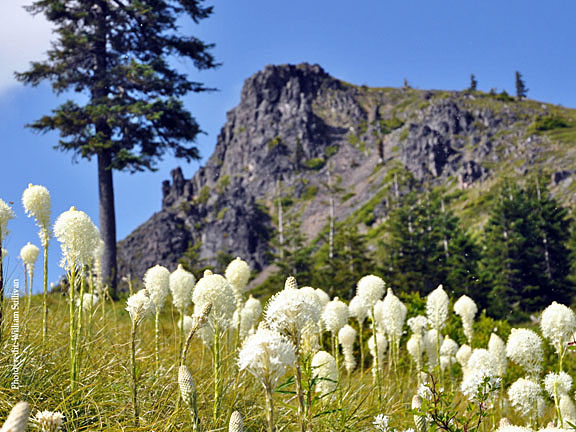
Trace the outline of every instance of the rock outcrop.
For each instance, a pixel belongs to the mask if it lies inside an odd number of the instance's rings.
[[[530,126],[536,117],[548,115],[555,107],[530,101],[505,101],[488,94],[356,86],[334,79],[316,64],[269,66],[246,80],[239,105],[229,112],[210,160],[189,179],[185,179],[179,167],[172,171],[172,179],[163,183],[162,209],[120,243],[120,273],[140,277],[149,266],[159,263],[173,268],[190,247],[204,264],[213,265],[222,257],[242,256],[258,271],[270,263],[270,243],[276,230],[280,201],[284,218],[297,219],[308,238],[316,237],[325,226],[328,218],[328,197],[332,194],[337,219],[344,220],[363,207],[394,181],[398,194],[398,172],[418,182],[446,185],[464,190],[477,187],[500,175],[522,175],[539,165],[553,167],[553,183],[568,201],[575,199],[568,186],[574,172],[574,160],[563,155],[547,155],[551,140],[546,134],[531,133]],[[387,207],[386,198],[381,198],[373,207],[374,218],[369,223],[381,223]]]

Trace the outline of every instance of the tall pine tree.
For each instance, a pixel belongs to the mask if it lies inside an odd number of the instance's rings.
[[[570,229],[571,222],[566,210],[551,196],[542,180],[532,180],[525,189],[509,181],[502,186],[492,210],[490,218],[485,228],[485,237],[486,241],[483,262],[483,284],[490,290],[489,299],[491,314],[497,317],[509,316],[517,320],[525,319],[530,313],[538,311],[555,300],[564,303],[570,303],[574,289],[569,281],[570,267],[567,233]]]
[[[388,220],[386,237],[382,244],[384,271],[390,283],[405,291],[417,291],[422,294],[427,294],[441,283],[455,295],[466,293],[472,294],[476,298],[480,297],[476,291],[478,274],[477,266],[479,254],[478,248],[470,235],[461,228],[459,220],[454,213],[447,208],[446,197],[439,191],[426,192],[422,193],[412,192],[402,198],[401,205],[391,212]]]
[[[365,236],[360,233],[355,225],[349,225],[345,223],[337,224],[334,240],[334,253],[331,259],[329,255],[329,246],[326,242],[315,254],[314,268],[311,274],[311,284],[326,289],[332,297],[336,296],[347,299],[351,299],[355,290],[355,285],[360,278],[373,272],[373,263],[366,244]]]
[[[49,80],[55,93],[73,91],[85,95],[88,99],[69,100],[29,126],[44,133],[58,129],[61,138],[56,148],[84,158],[97,160],[100,207],[100,229],[105,245],[103,260],[103,278],[114,292],[116,284],[116,234],[113,177],[112,170],[140,171],[154,169],[158,161],[168,149],[177,157],[190,161],[199,157],[197,149],[192,143],[201,131],[190,112],[184,108],[180,98],[190,92],[200,92],[209,90],[200,83],[192,81],[170,65],[169,58],[180,57],[191,60],[197,69],[209,69],[217,66],[210,52],[211,46],[192,36],[180,34],[177,30],[187,17],[196,23],[212,14],[212,7],[203,7],[202,0],[41,0],[37,0],[27,9],[34,14],[43,14],[53,25],[57,37],[45,60],[32,63],[30,70],[15,75],[23,82],[34,86]]]

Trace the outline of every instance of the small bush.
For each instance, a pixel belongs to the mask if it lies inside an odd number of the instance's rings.
[[[530,126],[530,130],[534,132],[540,132],[557,129],[570,127],[571,126],[564,118],[554,115],[547,115],[545,116],[538,116]]]
[[[319,157],[317,158],[313,158],[308,160],[304,163],[305,167],[311,170],[318,170],[322,168],[325,164],[325,162],[326,162],[324,158]]]
[[[310,200],[314,198],[317,194],[318,190],[318,186],[307,186],[302,195],[302,199],[305,200]]]
[[[338,152],[339,147],[337,145],[333,145],[325,148],[324,152],[326,159],[327,159],[334,155]]]

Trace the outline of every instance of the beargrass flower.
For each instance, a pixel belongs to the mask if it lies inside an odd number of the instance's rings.
[[[524,378],[520,378],[511,385],[508,390],[508,398],[512,406],[523,416],[527,416],[534,413],[534,408],[542,406],[543,399],[540,386],[533,381]]]
[[[468,362],[469,359],[472,353],[472,349],[469,345],[463,344],[459,349],[457,353],[456,354],[456,359],[463,369],[466,369]]]
[[[432,329],[427,331],[423,339],[424,343],[424,349],[428,360],[428,364],[429,368],[434,368],[438,364],[439,360],[438,356],[439,354],[439,348],[442,344],[443,338],[436,329]]]
[[[206,304],[212,303],[212,311],[210,315],[211,322],[215,323],[221,330],[225,330],[231,326],[234,313],[237,305],[234,290],[229,282],[223,276],[216,274],[206,274],[199,280],[194,289],[192,299],[195,305],[194,309],[197,314],[203,309]]]
[[[481,402],[487,399],[490,393],[500,387],[501,379],[493,374],[494,370],[493,367],[491,370],[485,369],[478,369],[472,370],[464,376],[460,388],[463,394],[472,402]]]
[[[389,421],[389,417],[385,415],[381,414],[378,414],[374,419],[373,423],[372,423],[375,428],[377,432],[390,432]]]
[[[576,408],[571,398],[568,394],[561,394],[560,396],[559,407],[562,418],[565,422],[576,423]]]
[[[406,319],[407,309],[397,296],[395,296],[391,288],[388,288],[387,294],[382,303],[382,306],[379,311],[380,315],[377,319],[381,324],[386,333],[389,337],[391,343],[398,344],[402,335],[404,324]]]
[[[544,379],[544,388],[549,395],[553,398],[555,397],[556,391],[558,395],[567,394],[570,392],[572,385],[572,378],[567,373],[563,372],[557,373],[549,372]]]
[[[0,241],[6,237],[8,233],[7,225],[9,221],[15,217],[14,213],[11,207],[4,201],[0,198]]]
[[[415,334],[424,335],[428,325],[428,318],[422,315],[417,315],[419,316],[412,317],[407,320],[407,324],[411,331]]]
[[[379,369],[382,370],[383,368],[384,355],[388,347],[387,339],[385,335],[380,333],[376,333],[376,342],[375,339],[372,335],[368,341],[368,345],[369,351],[373,359],[373,365],[372,372],[375,377]],[[376,353],[376,344],[378,349],[378,353]]]
[[[247,337],[244,341],[240,350],[238,358],[238,365],[240,370],[246,370],[256,377],[261,384],[266,388],[274,390],[279,380],[296,361],[296,355],[295,346],[285,337],[276,331],[259,328],[256,333]]]
[[[426,312],[429,322],[433,329],[440,331],[444,326],[447,320],[449,313],[449,300],[448,296],[444,290],[442,285],[440,285],[427,296]]]
[[[557,353],[561,355],[568,342],[573,341],[573,336],[576,331],[576,316],[572,310],[565,305],[554,302],[542,312],[540,323],[543,336],[550,341],[555,348]]]
[[[464,333],[467,339],[470,344],[472,343],[473,333],[473,324],[474,318],[478,310],[476,303],[469,297],[463,294],[454,304],[454,312],[461,317]]]
[[[333,336],[336,336],[341,328],[345,326],[348,321],[349,315],[348,306],[344,302],[340,301],[338,297],[336,297],[331,301],[324,307],[322,314],[322,321],[326,329],[331,332]]]
[[[136,326],[145,318],[150,315],[154,314],[155,310],[155,306],[153,301],[152,301],[148,292],[146,289],[141,289],[136,293],[131,296],[127,300],[127,305],[126,309],[128,312],[132,321]]]
[[[63,256],[61,266],[70,272],[92,264],[94,251],[98,248],[100,241],[100,235],[98,229],[87,214],[73,207],[59,215],[54,225],[54,234],[60,243]]]
[[[239,257],[237,257],[229,263],[225,271],[225,276],[232,286],[237,293],[241,294],[245,292],[250,276],[251,271],[249,266],[247,262],[243,260]]]
[[[363,277],[358,281],[357,286],[357,296],[362,297],[370,307],[374,307],[377,301],[381,299],[384,293],[385,287],[385,283],[380,277],[373,275],[368,275]]]
[[[406,347],[408,352],[417,366],[420,371],[422,364],[422,356],[424,352],[423,339],[421,335],[413,334],[407,342]]]
[[[39,253],[39,248],[29,242],[21,248],[20,252],[20,256],[23,261],[27,267],[29,273],[33,272]]]
[[[1,432],[24,432],[26,428],[28,422],[30,411],[30,405],[26,402],[18,402],[12,409],[9,414],[0,431]]]
[[[238,411],[234,411],[231,415],[229,422],[229,427],[228,432],[244,432],[243,421],[241,414]]]
[[[253,298],[255,297],[250,296],[246,302],[240,313],[240,334],[243,339],[250,334],[257,327],[258,321],[262,313],[262,305],[260,300]]]
[[[344,365],[348,373],[352,372],[356,366],[356,362],[353,350],[354,344],[357,334],[356,330],[354,328],[347,324],[339,330],[338,335],[338,339],[341,346],[344,357]]]
[[[320,351],[315,354],[311,361],[312,372],[313,376],[316,381],[314,390],[322,396],[326,396],[334,392],[337,386],[338,380],[338,373],[336,361],[332,355],[325,351]]]
[[[172,301],[175,308],[182,312],[184,312],[191,303],[192,298],[192,293],[196,280],[193,274],[185,270],[181,264],[179,264],[176,270],[169,275],[169,288],[172,295]]]
[[[41,432],[56,432],[60,430],[63,423],[64,417],[63,413],[44,410],[46,411],[40,411],[34,416],[33,421],[38,427]]]
[[[159,312],[163,307],[164,303],[169,291],[170,273],[168,269],[159,265],[155,265],[147,270],[144,276],[144,285],[153,301],[157,312]]]
[[[184,316],[182,320],[178,322],[178,325],[179,329],[183,329],[183,333],[184,335],[188,335],[194,324],[194,318],[188,315],[184,315]]]
[[[488,351],[496,358],[498,366],[498,376],[503,377],[505,373],[507,368],[506,345],[500,337],[494,333],[492,333],[489,340],[488,345]]]
[[[34,217],[41,228],[45,228],[49,226],[50,222],[51,208],[51,198],[48,189],[43,186],[29,184],[28,188],[23,192],[22,201],[25,210],[29,217]]]
[[[99,296],[96,294],[84,293],[82,297],[83,298],[76,298],[76,306],[82,308],[84,312],[89,312],[93,310],[97,304],[99,300]]]
[[[531,376],[537,376],[541,371],[543,359],[543,350],[541,338],[533,331],[529,329],[523,329],[513,328],[506,344],[506,354],[508,358],[521,367]]]
[[[513,425],[509,424],[505,424],[503,425],[501,424],[496,430],[495,432],[533,432],[532,428],[526,427]]]
[[[356,318],[359,323],[363,323],[368,316],[369,312],[369,305],[363,297],[357,295],[352,298],[349,304],[349,308],[350,316]]]
[[[273,296],[267,303],[264,314],[266,322],[272,329],[285,334],[291,337],[296,344],[302,332],[310,323],[315,323],[319,321],[321,314],[318,302],[314,300],[311,296],[304,295],[297,289],[284,289]]]
[[[330,300],[330,296],[323,290],[320,288],[316,288],[315,290],[318,300],[320,303],[322,308],[326,306]]]
[[[471,373],[471,372],[479,370],[483,370],[491,376],[498,376],[498,363],[496,358],[491,352],[486,349],[479,348],[473,350],[467,362],[466,371]]]

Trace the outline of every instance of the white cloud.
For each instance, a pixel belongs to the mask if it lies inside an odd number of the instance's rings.
[[[50,40],[52,39],[51,26],[42,15],[33,16],[22,8],[33,0],[0,0],[0,94],[13,87],[20,85],[14,78],[14,71],[23,71],[27,69],[30,62],[45,59],[45,53],[50,46]]]

